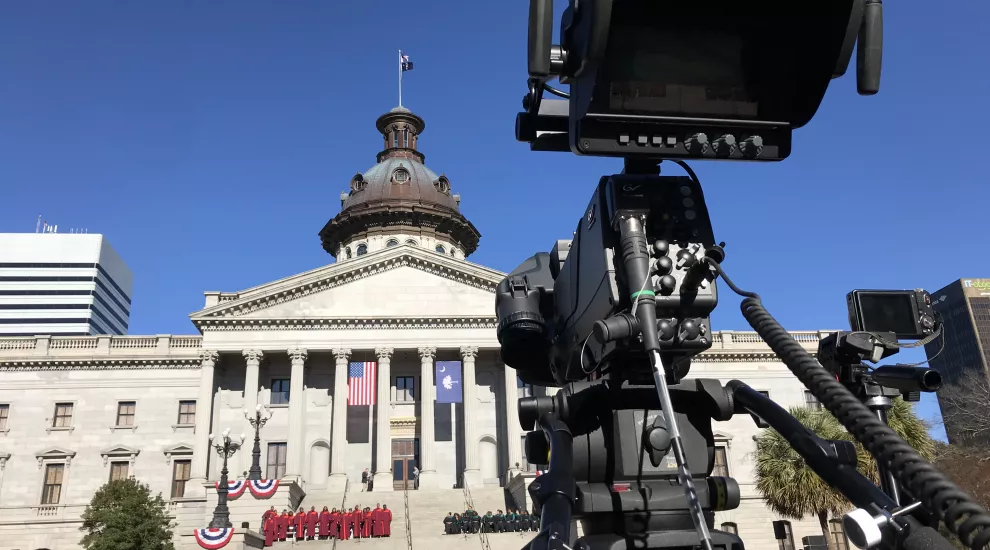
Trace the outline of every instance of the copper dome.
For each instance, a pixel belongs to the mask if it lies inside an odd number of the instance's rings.
[[[433,234],[459,246],[466,257],[476,250],[481,234],[459,211],[459,196],[452,193],[450,181],[444,174],[438,175],[424,164],[425,157],[418,149],[418,137],[426,127],[423,119],[402,107],[397,107],[377,119],[376,126],[385,139],[385,149],[377,155],[378,163],[363,173],[359,173],[351,178],[349,192],[343,195],[341,212],[326,224],[320,233],[323,248],[335,258],[341,244],[363,235],[401,229],[424,234]]]

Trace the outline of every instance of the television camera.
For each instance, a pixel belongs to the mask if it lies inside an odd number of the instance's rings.
[[[866,373],[856,362],[857,331],[872,331],[885,320],[897,321],[892,338],[910,336],[900,329],[925,319],[902,317],[903,310],[869,309],[870,295],[856,292],[854,331],[835,344],[837,361],[828,366],[858,373],[840,381],[794,341],[763,307],[758,295],[738,289],[724,273],[725,244],[715,239],[700,182],[685,160],[776,161],[789,156],[792,132],[813,118],[832,79],[845,74],[856,46],[858,92],[870,96],[879,90],[882,42],[882,7],[879,0],[833,0],[810,3],[654,2],[643,0],[571,0],[561,18],[560,45],[552,45],[553,1],[530,0],[528,92],[516,121],[516,137],[538,150],[624,158],[623,173],[602,177],[570,240],[557,241],[550,252],[531,256],[501,282],[497,291],[498,336],[504,361],[527,383],[563,388],[556,395],[520,399],[519,414],[526,436],[527,457],[547,457],[548,471],[529,485],[533,499],[541,509],[541,532],[527,548],[743,550],[743,541],[734,534],[714,530],[714,512],[739,506],[739,485],[730,478],[712,476],[715,450],[711,423],[742,412],[786,435],[811,468],[858,507],[844,519],[852,541],[862,548],[949,548],[932,526],[934,517],[974,549],[990,543],[990,516],[903,441],[850,388],[913,391],[915,381],[933,388],[933,379],[897,368]],[[810,391],[873,454],[900,494],[883,491],[856,471],[856,450],[849,442],[821,440],[774,403],[742,382],[687,378],[692,358],[712,347],[711,313],[718,303],[716,279],[741,296],[743,316]],[[688,176],[660,175],[663,159],[680,165]],[[553,78],[570,87],[569,93],[548,85]],[[572,534],[572,518],[580,521],[583,537]],[[543,99],[545,91],[564,99]]]

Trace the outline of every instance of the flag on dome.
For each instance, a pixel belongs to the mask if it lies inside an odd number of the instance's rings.
[[[406,71],[411,71],[414,67],[413,63],[410,59],[409,55],[401,55],[401,71],[405,72]]]

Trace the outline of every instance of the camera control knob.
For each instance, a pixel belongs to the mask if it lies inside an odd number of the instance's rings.
[[[702,326],[694,319],[686,319],[681,324],[681,332],[683,340],[693,340],[699,337],[702,332]]]
[[[663,240],[658,240],[653,243],[654,254],[657,256],[666,256],[669,252],[669,245],[667,241]]]
[[[669,341],[673,339],[677,332],[677,328],[672,319],[661,319],[658,323],[658,336],[661,341]]]
[[[672,294],[676,286],[676,281],[674,277],[670,275],[663,275],[660,280],[660,293],[665,296],[668,296]]]
[[[707,135],[704,133],[698,133],[684,141],[686,150],[693,155],[702,155],[708,150],[709,144]]]
[[[689,268],[697,262],[696,254],[687,249],[682,248],[678,251],[676,256],[677,262],[676,264],[678,268],[682,268],[684,269]]]
[[[673,268],[673,261],[668,257],[664,256],[657,259],[654,268],[654,274],[662,277],[662,276],[670,274]]]
[[[755,135],[747,138],[739,145],[739,147],[743,155],[748,158],[755,158],[762,154],[764,144],[761,136]]]
[[[932,329],[935,324],[934,319],[926,314],[921,316],[920,320],[920,324],[927,329]]]
[[[713,142],[712,147],[716,155],[720,157],[725,157],[730,156],[735,151],[736,145],[736,137],[730,134],[725,134]]]

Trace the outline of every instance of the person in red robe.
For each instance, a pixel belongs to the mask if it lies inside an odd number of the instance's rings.
[[[371,538],[371,508],[366,508],[362,512],[361,517],[365,518],[364,519],[364,538]]]
[[[323,510],[319,513],[319,537],[321,540],[329,538],[330,533],[330,514],[328,507],[324,506]]]
[[[280,541],[285,541],[287,538],[288,527],[291,521],[291,516],[287,510],[283,510],[283,513],[276,518],[276,539]]]
[[[390,530],[392,518],[392,512],[388,509],[387,505],[384,505],[381,514],[383,518],[383,529],[385,537],[390,537]]]
[[[383,525],[384,527],[384,517],[380,503],[379,502],[371,513],[372,517],[372,533],[373,537],[382,537],[384,534]]]
[[[330,537],[336,539],[340,539],[340,516],[338,510],[335,508],[333,508],[330,513]]]
[[[305,539],[306,524],[306,513],[302,507],[300,507],[297,513],[293,518],[293,522],[295,529],[295,537],[297,541],[301,541]]]
[[[265,546],[267,547],[272,546],[276,539],[277,531],[278,514],[274,510],[274,506],[272,509],[265,512],[263,519],[262,529],[265,536]]]
[[[307,529],[306,534],[307,540],[314,540],[316,536],[316,531],[319,520],[319,514],[313,506],[307,514],[306,525]]]
[[[339,530],[340,536],[338,537],[342,540],[349,540],[350,536],[350,515],[344,508],[338,513],[339,523]]]
[[[362,538],[363,528],[362,530],[363,515],[359,507],[357,504],[350,514],[350,521],[354,538],[358,539]]]

